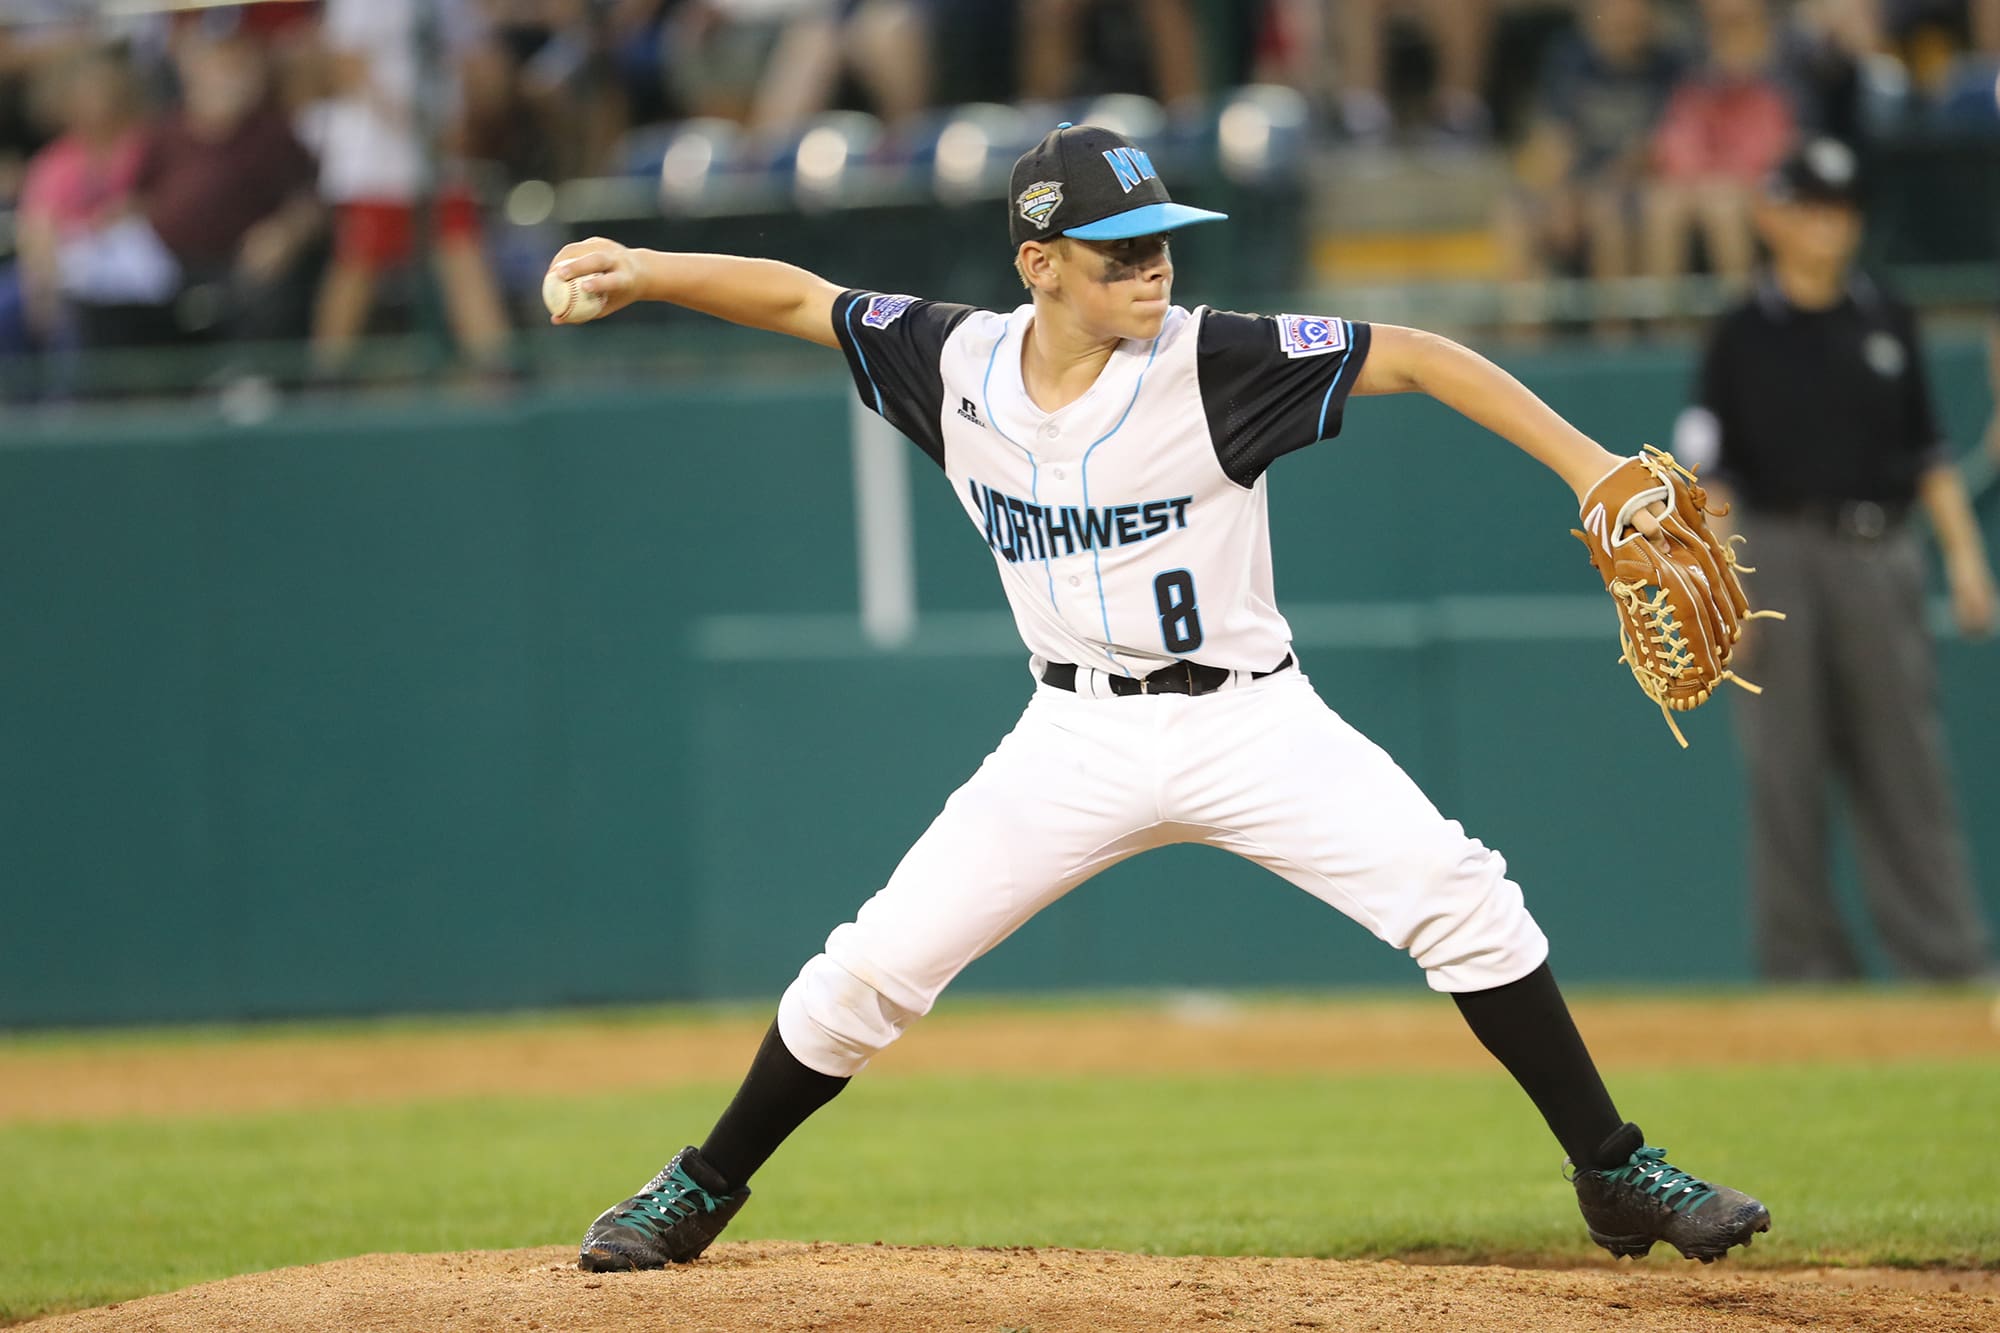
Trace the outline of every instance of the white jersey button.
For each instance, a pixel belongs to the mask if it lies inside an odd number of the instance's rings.
[[[1054,477],[1058,480],[1062,480],[1066,478],[1066,474],[1064,470],[1060,468],[1056,468],[1053,472]]]
[[[1061,433],[1060,428],[1056,425],[1051,423],[1044,426],[1042,433],[1046,438],[1053,439],[1058,438]]]
[[[1080,577],[1072,575],[1069,579],[1070,585],[1074,587],[1080,586]]]

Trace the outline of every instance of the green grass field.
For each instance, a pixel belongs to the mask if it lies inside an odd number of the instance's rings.
[[[1143,1252],[1561,1260],[1591,1255],[1548,1136],[1522,1096],[1500,1073],[1136,1077],[887,1076],[860,1080],[775,1158],[729,1238],[1102,1247]],[[668,1152],[704,1131],[732,1088],[706,1083],[618,1096],[484,1098],[215,1117],[0,1124],[0,1322],[98,1304],[249,1271],[377,1251],[438,1251],[573,1243],[596,1211],[638,1186]],[[1622,1104],[1685,1167],[1756,1192],[1772,1206],[1777,1228],[1740,1262],[2000,1266],[2000,1061],[1622,1071],[1615,1080]]]

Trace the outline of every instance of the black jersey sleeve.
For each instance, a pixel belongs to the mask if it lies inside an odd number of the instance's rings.
[[[1948,440],[1937,415],[1921,334],[1914,311],[1898,302],[1892,319],[1908,353],[1908,369],[1902,380],[1904,393],[1904,443],[1909,455],[1908,464],[1913,478],[1950,459],[1951,453]]]
[[[1211,438],[1224,473],[1239,485],[1249,488],[1278,457],[1340,433],[1345,404],[1365,361],[1370,343],[1370,326],[1329,316],[1249,315],[1209,309],[1203,313],[1196,354],[1199,385]]]
[[[846,290],[837,297],[832,314],[835,330],[862,402],[918,445],[935,462],[943,466],[944,448],[940,420],[943,392],[940,364],[943,347],[951,332],[972,312],[972,307],[862,290]]]

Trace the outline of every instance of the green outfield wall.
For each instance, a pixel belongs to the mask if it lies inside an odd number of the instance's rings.
[[[833,361],[816,379],[529,395],[510,403],[302,409],[239,428],[197,412],[3,426],[0,484],[0,1024],[14,1026],[487,1008],[774,995],[821,939],[889,874],[901,852],[1009,726],[1031,689],[987,556],[932,466],[910,451],[920,625],[902,649],[871,648],[858,627],[854,490],[845,381]],[[1725,704],[1694,716],[1683,753],[1622,668],[1561,487],[1515,452],[1426,401],[1357,402],[1344,439],[1286,460],[1271,477],[1279,582],[1307,669],[1334,706],[1383,743],[1469,830],[1504,851],[1573,981],[1714,982],[1747,978],[1740,778]],[[1121,865],[1037,919],[960,983],[973,989],[1422,984],[1412,964],[1288,885],[1213,851],[1180,848]],[[1626,445],[1666,435],[1690,372],[1685,353],[1514,357],[1511,364],[1589,432]],[[1941,644],[1946,709],[1989,916],[2000,902],[2000,728],[1995,647]],[[1936,376],[1954,435],[1974,439],[1988,407],[1980,349],[1968,340],[1935,348]]]

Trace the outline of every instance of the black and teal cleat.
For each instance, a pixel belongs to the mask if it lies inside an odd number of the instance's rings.
[[[657,1269],[672,1263],[689,1263],[699,1256],[716,1238],[750,1195],[748,1187],[732,1190],[692,1145],[681,1150],[638,1194],[601,1214],[586,1232],[577,1267],[596,1272]]]
[[[1770,1230],[1771,1214],[1762,1203],[1742,1192],[1695,1178],[1666,1161],[1664,1149],[1645,1146],[1640,1129],[1628,1122],[1606,1141],[1596,1160],[1617,1164],[1598,1169],[1575,1170],[1571,1178],[1591,1239],[1618,1257],[1642,1257],[1660,1240],[1672,1245],[1685,1257],[1711,1263],[1737,1245],[1750,1246],[1754,1234]]]

